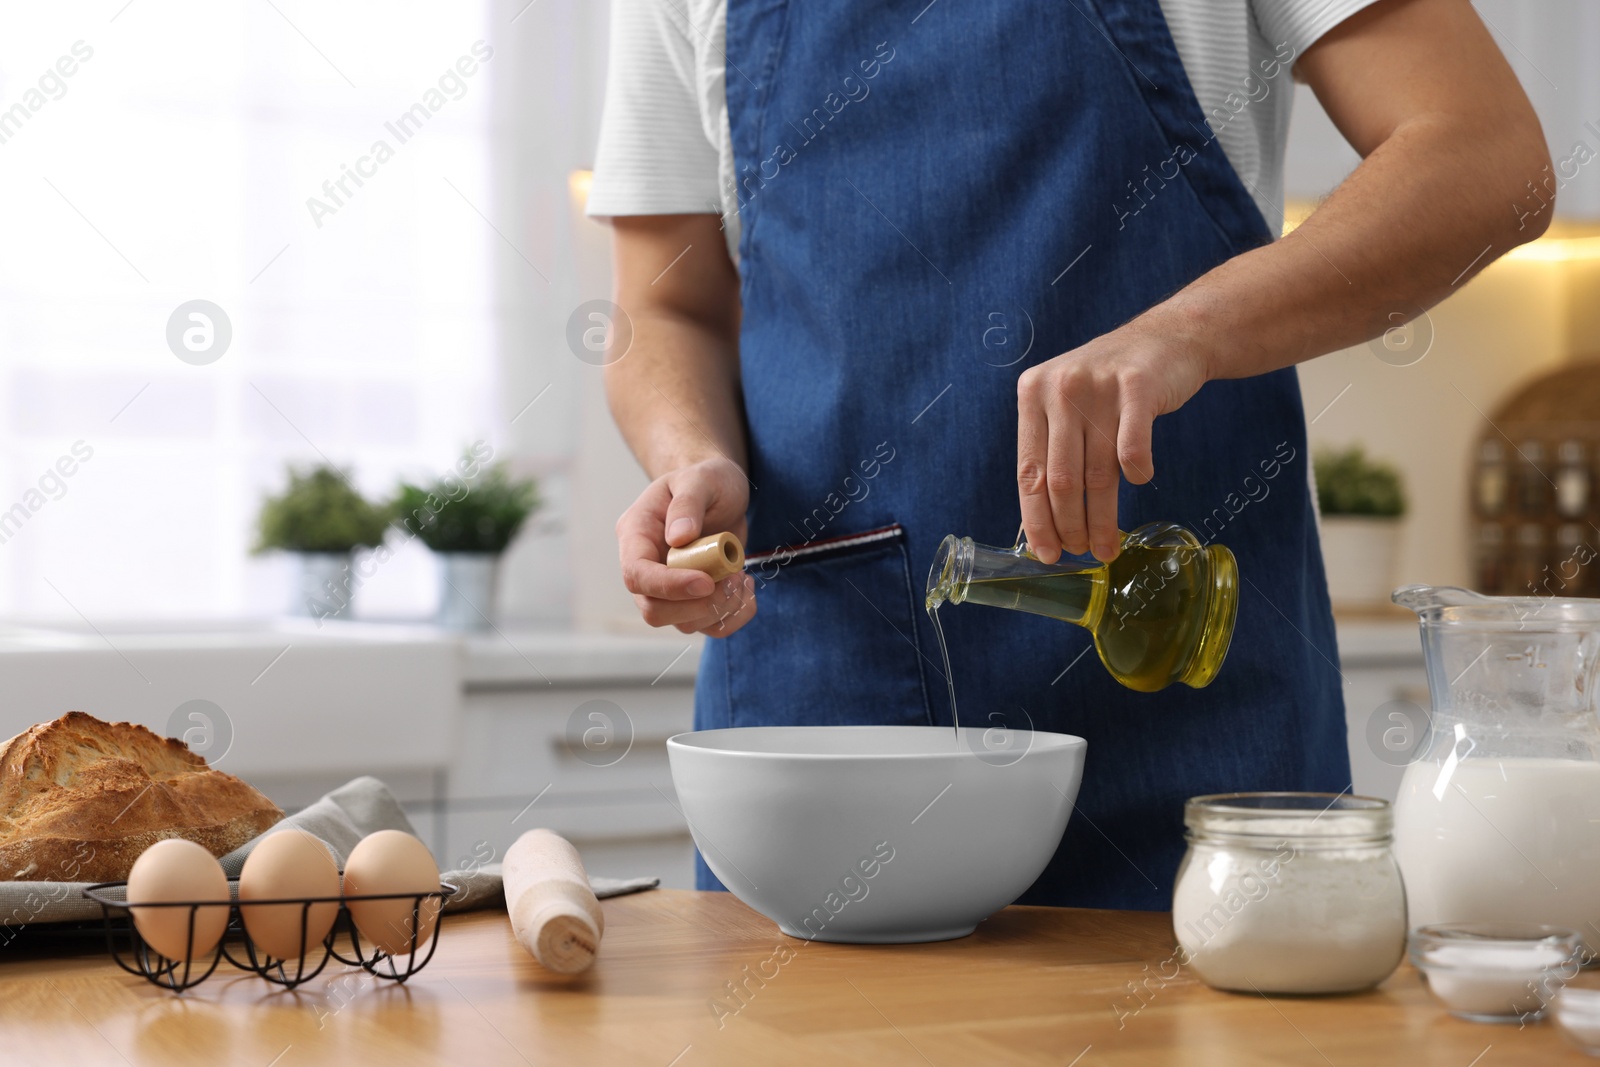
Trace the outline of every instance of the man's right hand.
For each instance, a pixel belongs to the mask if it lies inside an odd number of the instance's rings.
[[[714,637],[727,637],[754,617],[756,609],[754,580],[748,575],[734,575],[716,582],[700,571],[668,568],[665,562],[668,547],[680,547],[708,533],[731,531],[743,542],[746,535],[745,513],[749,499],[749,485],[743,470],[729,459],[718,457],[673,470],[652,482],[619,520],[616,527],[623,580],[638,605],[641,616],[650,626],[674,626],[683,633],[703,632]]]

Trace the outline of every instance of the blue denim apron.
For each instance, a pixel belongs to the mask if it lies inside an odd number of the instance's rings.
[[[952,715],[921,593],[936,545],[948,532],[1009,546],[1020,526],[1015,473],[1017,374],[1119,326],[1222,261],[1271,239],[1262,217],[1206,125],[1156,0],[911,0],[894,4],[842,0],[729,0],[726,80],[741,220],[742,386],[750,436],[749,547],[758,588],[758,617],[732,637],[708,642],[697,683],[697,728],[774,724],[949,724]],[[1087,631],[1045,618],[972,605],[943,611],[962,721],[1075,733],[1090,742],[1078,807],[1053,861],[1022,902],[1164,910],[1183,848],[1181,806],[1192,795],[1240,790],[1343,790],[1350,781],[1337,652],[1308,485],[1305,419],[1293,369],[1211,384],[1154,426],[1155,484],[1119,489],[1121,527],[1168,519],[1233,549],[1243,581],[1237,626],[1227,663],[1208,689],[1125,690],[1100,665]],[[1292,91],[1285,68],[1270,91]],[[701,863],[701,887],[720,887]]]

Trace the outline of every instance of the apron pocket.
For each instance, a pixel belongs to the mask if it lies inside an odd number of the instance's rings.
[[[747,556],[747,571],[757,579],[758,614],[752,622],[726,640],[731,725],[930,725],[932,721],[924,680],[927,651],[920,646],[915,614],[920,603],[911,575],[903,528],[896,525]]]

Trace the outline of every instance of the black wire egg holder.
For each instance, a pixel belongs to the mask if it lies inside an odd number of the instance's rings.
[[[176,901],[131,905],[126,898],[126,882],[105,882],[83,888],[83,896],[101,905],[108,949],[119,968],[178,994],[211,977],[224,957],[235,967],[289,990],[317,977],[332,959],[363,970],[377,978],[402,983],[420,971],[433,957],[442,923],[444,902],[458,890],[445,882],[433,892],[349,895],[239,901],[236,883],[230,882],[227,922],[208,963],[193,953],[196,918],[201,908],[223,907],[223,901]],[[409,950],[392,955],[374,945],[363,951],[360,932],[348,907],[350,901],[411,901]],[[278,959],[258,950],[243,921],[243,908],[292,905],[300,906],[300,955],[295,959]],[[169,959],[150,947],[139,932],[130,909],[185,908],[189,910],[185,961]],[[322,941],[320,959],[307,934],[312,905],[329,903],[339,905],[331,927]],[[439,901],[425,945],[417,937],[426,900]],[[335,945],[341,933],[348,933],[352,956],[343,955]],[[239,941],[243,959],[229,949],[229,940]]]

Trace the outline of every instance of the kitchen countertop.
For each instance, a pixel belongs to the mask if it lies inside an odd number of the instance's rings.
[[[492,630],[464,634],[444,631],[423,622],[335,621],[319,626],[301,618],[110,623],[96,628],[57,621],[0,620],[0,652],[97,652],[138,657],[142,654],[267,649],[274,653],[287,646],[319,646],[328,650],[386,646],[398,648],[453,645],[459,650],[460,682],[467,687],[485,689],[550,685],[693,683],[704,637],[642,628],[624,633],[590,633],[502,622]],[[1396,608],[1336,614],[1338,648],[1344,667],[1421,664],[1417,622],[1412,614]]]
[[[681,702],[697,670],[701,640],[676,633],[586,634],[505,625],[480,634],[451,633],[426,625],[286,619],[224,620],[0,620],[0,675],[8,683],[0,717],[0,739],[76,708],[108,720],[137,722],[168,736],[181,736],[216,767],[243,776],[339,775],[355,768],[382,774],[443,767],[453,751],[466,692],[499,690],[672,690]]]
[[[0,621],[0,677],[5,679],[5,701],[0,704],[0,737],[7,737],[76,708],[110,721],[130,721],[185,740],[213,765],[240,776],[343,773],[356,766],[369,771],[440,766],[451,749],[462,699],[459,643],[427,628],[328,623],[320,627],[311,620],[97,620],[90,622]]]
[[[497,688],[594,683],[643,685],[665,680],[681,685],[693,683],[704,638],[698,635],[686,637],[671,630],[622,633],[581,633],[503,626],[499,629],[462,638],[463,680],[468,688]],[[1421,668],[1422,654],[1417,621],[1413,613],[1395,607],[1336,614],[1336,635],[1343,668],[1410,666]]]
[[[704,639],[701,635],[686,636],[674,630],[618,634],[572,632],[509,627],[461,636],[463,682],[470,689],[587,684],[650,685],[665,681],[680,685],[693,684]]]
[[[1418,620],[1412,612],[1396,609],[1362,613],[1335,613],[1336,637],[1342,669],[1389,666],[1421,666],[1423,654]]]
[[[1553,1025],[1485,1026],[1452,1019],[1436,1006],[1407,965],[1370,993],[1330,998],[1268,997],[1215,993],[1184,972],[1169,981],[1173,943],[1167,914],[1009,907],[967,938],[923,946],[846,946],[790,939],[729,895],[662,890],[603,901],[607,926],[600,958],[590,973],[573,982],[546,973],[514,942],[503,911],[447,916],[435,958],[403,988],[375,982],[358,971],[322,975],[297,992],[269,992],[260,980],[223,967],[204,984],[179,998],[119,970],[101,954],[56,959],[11,947],[0,952],[0,1031],[6,1064],[255,1065],[469,1064],[618,1063],[687,1067],[707,1063],[929,1065],[990,1063],[1112,1065],[1436,1064],[1452,1066],[1591,1062],[1563,1042]]]
[[[0,619],[0,654],[91,653],[122,657],[135,664],[145,655],[267,650],[269,657],[285,648],[356,649],[386,647],[401,649],[449,647],[457,651],[461,684],[475,688],[547,685],[692,683],[704,637],[643,627],[627,632],[584,632],[503,622],[488,630],[463,633],[440,629],[424,621],[334,620],[319,624],[307,618],[271,618],[146,620],[101,620],[95,624],[56,619]]]

